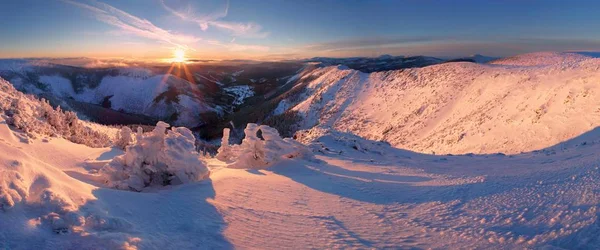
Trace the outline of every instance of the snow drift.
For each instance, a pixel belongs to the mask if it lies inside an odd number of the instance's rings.
[[[128,245],[129,237],[120,233],[132,229],[132,224],[126,220],[110,216],[100,208],[89,205],[96,199],[92,192],[98,188],[77,180],[68,175],[69,170],[82,163],[85,155],[101,153],[107,149],[94,149],[58,138],[48,139],[31,139],[34,143],[25,143],[22,139],[26,135],[9,127],[0,114],[0,248],[15,249],[45,249],[49,248],[68,249],[87,247],[95,249],[104,248],[118,249]]]
[[[115,157],[112,161],[100,169],[100,174],[105,178],[105,182],[108,186],[119,189],[141,191],[145,188],[155,186],[175,185],[199,181],[208,178],[209,174],[208,168],[199,159],[199,155],[195,149],[195,138],[189,129],[182,127],[175,127],[167,131],[169,124],[159,121],[152,133],[144,135],[140,127],[137,132],[135,144],[126,147],[125,155]],[[124,128],[122,135],[128,135],[128,128]]]

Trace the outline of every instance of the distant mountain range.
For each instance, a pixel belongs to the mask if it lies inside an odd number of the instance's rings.
[[[57,60],[51,61],[44,59],[0,59],[0,77],[9,81],[19,90],[46,98],[55,106],[60,106],[64,109],[76,111],[80,116],[100,123],[113,124],[119,120],[123,123],[155,124],[156,120],[163,120],[179,126],[197,127],[209,122],[208,116],[213,122],[216,117],[224,117],[233,112],[249,98],[255,95],[264,95],[293,75],[302,67],[302,63],[261,63],[226,65],[207,65],[199,64],[115,66],[89,68],[57,64]],[[68,63],[89,64],[89,60],[80,58],[61,60]],[[117,115],[114,111],[119,112],[118,119],[111,119]]]
[[[418,68],[442,63],[464,61],[478,63],[485,63],[499,58],[490,57],[477,54],[472,56],[453,59],[444,59],[426,56],[412,56],[408,57],[400,56],[383,55],[378,57],[362,57],[340,58],[318,57],[307,59],[306,62],[310,62],[317,63],[321,66],[326,66],[343,65],[356,70],[367,73],[400,69],[411,68]]]
[[[434,150],[438,152],[463,152],[475,150],[469,146],[474,135],[461,136],[462,125],[452,125],[471,119],[481,119],[492,111],[493,103],[507,101],[501,98],[517,95],[515,90],[526,86],[540,86],[541,78],[557,68],[582,71],[577,74],[593,77],[594,71],[586,71],[595,59],[583,53],[552,53],[548,52],[519,55],[500,59],[479,55],[448,60],[423,56],[406,57],[385,55],[374,58],[330,58],[320,57],[302,61],[220,64],[189,63],[187,69],[176,67],[170,70],[170,65],[141,65],[116,67],[87,68],[50,63],[32,59],[0,60],[0,77],[9,81],[19,90],[45,98],[54,106],[60,106],[64,109],[76,111],[81,118],[106,124],[154,124],[159,120],[196,129],[207,139],[219,138],[224,127],[239,128],[249,122],[267,123],[289,137],[297,129],[326,124],[372,139],[385,140],[398,147],[410,147],[416,151]],[[530,109],[532,116],[520,117],[498,111],[498,117],[509,119],[515,124],[528,120],[545,119],[549,104],[545,97],[538,97],[547,102],[524,103],[517,102],[520,108]],[[356,122],[352,127],[345,127],[344,121],[351,118],[359,121],[367,119],[378,127],[366,129]],[[440,110],[452,108],[456,113],[451,117],[440,117],[436,115]],[[440,138],[440,133],[444,135],[453,151],[431,138]],[[589,87],[572,87],[576,90],[571,96],[587,92],[586,96],[590,96]],[[364,116],[368,109],[383,110],[379,117]],[[428,115],[426,124],[414,124],[414,117]],[[486,123],[477,126],[510,126],[499,120],[491,125]],[[501,145],[489,145],[485,150],[502,150]],[[406,139],[417,134],[424,135],[420,140]],[[431,97],[423,97],[425,92],[432,93]],[[537,139],[530,139],[530,144],[538,143]],[[520,148],[512,144],[511,149]]]

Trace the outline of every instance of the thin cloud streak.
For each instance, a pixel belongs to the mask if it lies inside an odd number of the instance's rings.
[[[167,43],[177,47],[189,49],[189,45],[202,40],[201,38],[180,34],[175,34],[156,26],[149,21],[135,16],[107,4],[93,0],[88,0],[87,3],[79,2],[71,0],[61,0],[64,2],[81,8],[91,12],[97,20],[118,28],[119,31],[145,38]]]
[[[228,15],[229,7],[229,1],[227,1],[223,9],[203,16],[194,14],[193,6],[189,5],[183,10],[174,8],[165,2],[169,0],[160,0],[162,7],[172,14],[184,20],[197,23],[204,32],[211,26],[229,32],[234,36],[250,38],[266,38],[270,33],[262,31],[262,26],[252,22],[245,23],[224,21],[220,20]]]
[[[119,29],[110,33],[118,35],[129,34],[169,44],[178,48],[195,51],[191,46],[199,42],[220,46],[230,51],[251,51],[264,52],[269,51],[269,47],[264,46],[239,44],[235,43],[235,38],[229,43],[224,43],[213,40],[205,40],[201,38],[189,35],[181,34],[176,34],[156,26],[149,21],[130,14],[105,3],[100,2],[93,0],[88,0],[84,2],[80,2],[72,0],[61,0],[64,2],[86,10],[92,13],[97,20],[118,28]],[[232,25],[233,29],[243,33],[256,29],[254,26],[241,24],[238,28],[237,24],[228,24],[224,22],[217,22],[222,26]],[[219,18],[227,14],[227,8],[223,12],[207,17],[210,18]],[[178,12],[181,17],[187,18],[187,14],[182,12]],[[210,24],[215,22],[209,20]]]

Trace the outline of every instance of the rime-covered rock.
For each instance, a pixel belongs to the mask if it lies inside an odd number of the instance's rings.
[[[313,154],[307,147],[290,138],[281,138],[277,130],[265,125],[258,125],[250,122],[244,130],[245,136],[240,145],[228,145],[229,130],[224,130],[224,136],[222,145],[217,156],[218,159],[230,163],[229,168],[251,168],[255,169],[266,168],[284,159],[291,158],[302,158],[309,157]]]

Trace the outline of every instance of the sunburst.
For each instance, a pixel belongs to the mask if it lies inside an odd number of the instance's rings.
[[[185,62],[186,60],[185,55],[185,51],[182,49],[178,48],[174,50],[173,59],[172,57],[172,62],[181,63]]]

